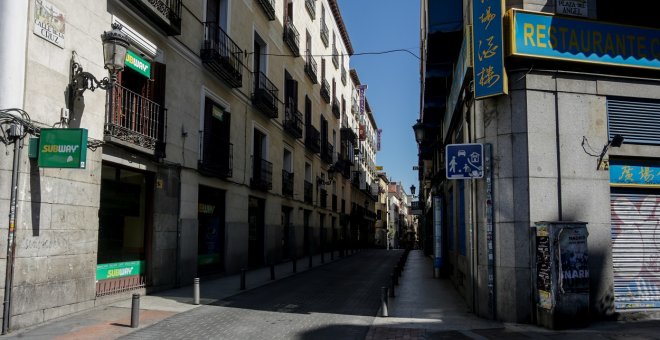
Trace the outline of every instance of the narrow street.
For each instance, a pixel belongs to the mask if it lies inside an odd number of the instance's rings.
[[[152,326],[130,334],[125,339],[285,339],[364,339],[380,307],[380,288],[389,283],[389,275],[403,251],[365,250],[354,256],[349,257],[241,294],[172,317]]]

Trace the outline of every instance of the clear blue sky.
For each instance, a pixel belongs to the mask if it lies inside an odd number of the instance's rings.
[[[381,151],[377,153],[377,165],[383,166],[389,178],[394,181],[402,182],[408,194],[411,183],[418,187],[417,171],[413,171],[412,167],[417,165],[417,148],[412,127],[419,115],[420,89],[419,60],[405,51],[386,54],[374,55],[354,55],[350,60],[350,68],[356,69],[361,82],[368,85],[366,95],[378,126],[382,130]],[[419,56],[420,25],[419,20],[420,12],[418,0],[337,0],[355,53],[383,51],[397,49],[406,49]]]

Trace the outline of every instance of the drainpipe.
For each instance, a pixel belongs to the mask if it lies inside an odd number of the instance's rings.
[[[7,334],[9,327],[11,300],[15,254],[15,229],[16,219],[17,197],[17,191],[19,171],[19,160],[21,151],[23,144],[21,137],[21,127],[17,125],[13,125],[10,129],[10,135],[14,140],[14,150],[12,174],[11,187],[10,204],[9,221],[7,251],[5,286],[3,305],[3,312],[2,335]]]

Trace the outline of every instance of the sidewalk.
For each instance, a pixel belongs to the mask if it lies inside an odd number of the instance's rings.
[[[158,292],[140,297],[140,316],[138,328],[131,328],[131,298],[59,318],[41,325],[14,331],[0,337],[2,339],[115,339],[152,325],[172,316],[199,307],[193,304],[193,285],[175,289]],[[240,290],[240,274],[226,276],[207,280],[200,278],[200,305],[209,304],[233,295],[262,286],[271,282],[270,266],[257,269],[249,270],[246,274],[246,290]],[[309,256],[297,260],[296,271],[300,273],[322,265],[340,260],[339,252],[335,251],[331,261],[331,252],[326,252],[323,257],[319,254],[312,257],[312,268],[309,267]],[[275,280],[294,275],[292,261],[275,265]],[[351,256],[350,250],[346,256]]]
[[[424,256],[422,251],[411,251],[395,292],[396,296],[389,299],[388,310],[388,317],[377,317],[371,327],[367,335],[367,340],[412,339],[568,339],[582,340],[587,338],[594,339],[660,339],[660,320],[626,321],[611,321],[593,322],[588,328],[555,331],[532,325],[497,322],[480,318],[469,312],[465,303],[459,296],[449,280],[433,278],[432,260]]]

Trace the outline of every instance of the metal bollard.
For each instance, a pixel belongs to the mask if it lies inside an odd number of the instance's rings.
[[[384,317],[388,317],[388,288],[386,287],[381,287],[381,316]]]
[[[395,297],[395,278],[394,274],[391,274],[390,277],[391,277],[391,281],[390,285],[389,294],[390,297]]]
[[[137,328],[139,325],[139,316],[140,294],[132,294],[131,320],[131,324],[130,327],[133,328]]]
[[[276,265],[272,264],[270,266],[270,280],[275,280],[275,266]]]
[[[246,288],[246,269],[242,268],[241,270],[240,283],[240,290],[245,290]]]
[[[193,304],[195,305],[199,305],[200,303],[200,279],[198,278],[194,278],[193,293]]]
[[[297,257],[294,256],[292,262],[292,272],[295,273],[297,272]]]

